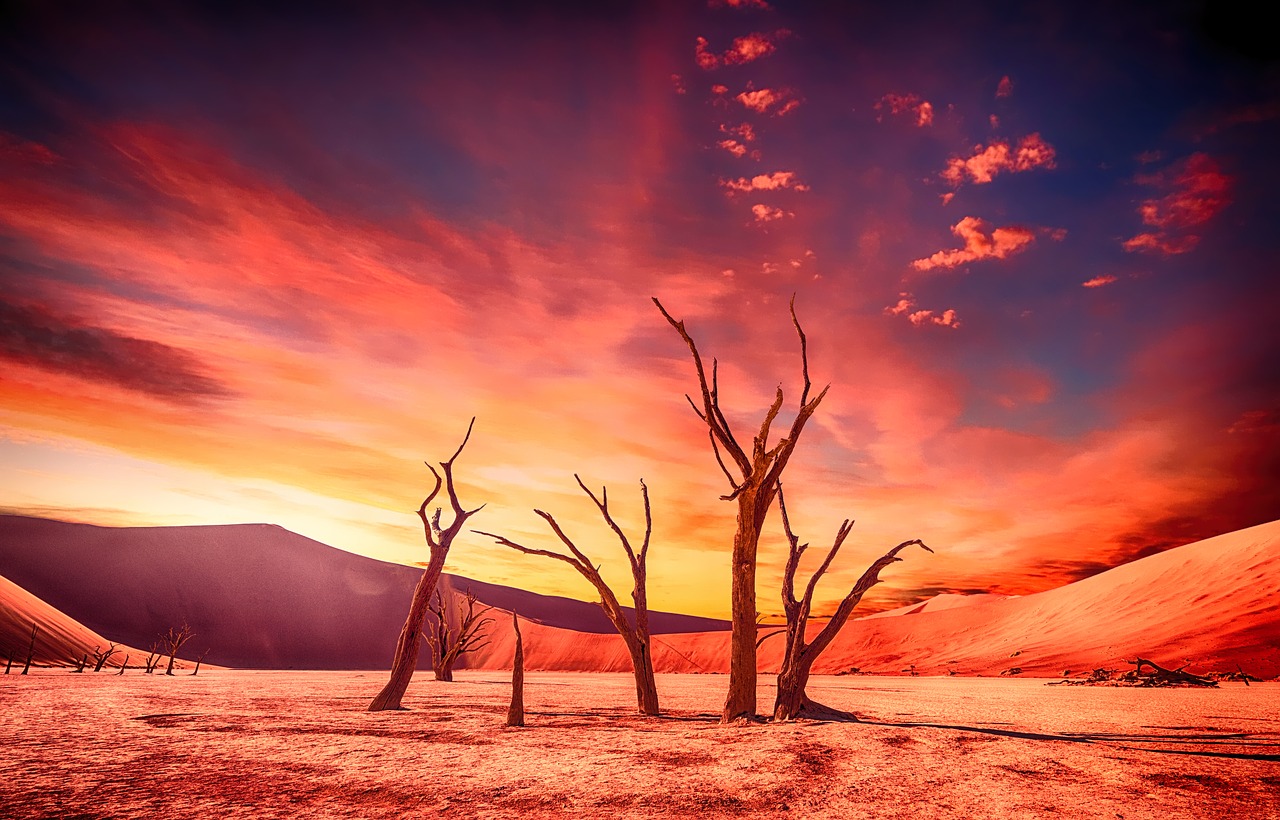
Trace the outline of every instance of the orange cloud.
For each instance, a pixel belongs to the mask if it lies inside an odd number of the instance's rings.
[[[760,174],[749,179],[744,177],[733,180],[721,180],[720,184],[727,189],[731,194],[737,192],[748,192],[758,190],[772,190],[789,189],[801,192],[809,191],[810,187],[795,180],[796,174],[790,171],[781,171],[768,174]]]
[[[752,206],[753,217],[756,224],[763,224],[771,222],[787,217],[793,216],[791,212],[786,212],[781,209],[759,203]]]
[[[1200,237],[1192,230],[1207,222],[1230,203],[1231,178],[1222,172],[1217,162],[1204,153],[1196,153],[1166,171],[1139,178],[1139,182],[1162,191],[1164,195],[1144,200],[1138,208],[1143,224],[1155,229],[1137,234],[1123,243],[1124,250],[1153,252],[1165,255],[1175,255],[1188,252],[1196,246]]]
[[[1009,76],[1005,75],[1000,81],[997,88],[996,93],[996,98],[1009,97],[1013,92],[1013,84]]]
[[[938,325],[958,329],[961,325],[955,309],[946,309],[940,314],[931,309],[916,310],[917,305],[913,296],[909,293],[903,292],[895,304],[884,308],[883,313],[890,316],[905,316],[912,325],[919,327],[930,325]]]
[[[916,94],[908,94],[902,95],[891,93],[886,95],[874,104],[873,108],[877,111],[887,110],[890,115],[896,116],[906,113],[914,114],[916,127],[925,127],[933,124],[934,118],[934,110],[931,103],[923,100]],[[883,113],[877,117],[877,122],[883,121]]]
[[[768,10],[772,8],[765,0],[709,0],[708,5],[709,8],[729,7],[729,8],[742,9],[753,8],[763,10]]]
[[[952,232],[964,241],[963,248],[939,251],[929,257],[915,260],[911,264],[916,270],[925,271],[937,268],[952,268],[971,262],[986,258],[1004,259],[1023,250],[1035,240],[1035,233],[1028,229],[1016,226],[995,228],[991,231],[983,220],[973,217],[966,217],[952,227]]]
[[[1095,288],[1102,287],[1118,280],[1114,275],[1105,274],[1094,277],[1082,283],[1082,286],[1088,288]]]
[[[976,184],[988,184],[1001,172],[1021,172],[1040,167],[1050,169],[1056,167],[1054,148],[1042,139],[1037,132],[1024,137],[1015,147],[1004,141],[995,141],[986,146],[980,144],[975,146],[973,155],[967,158],[952,157],[940,177],[954,186],[958,186],[968,179]]]
[[[695,58],[698,65],[705,70],[712,70],[725,66],[741,65],[755,61],[771,54],[777,49],[777,43],[791,34],[789,29],[779,29],[771,35],[759,32],[735,38],[730,48],[718,55],[710,49],[709,41],[703,37],[697,37],[695,41]]]
[[[773,116],[783,116],[798,107],[799,101],[790,90],[784,89],[775,90],[768,88],[756,89],[749,83],[746,90],[737,95],[736,99],[749,109],[763,114],[772,112]]]
[[[747,152],[746,146],[733,139],[719,140],[717,145],[734,156],[739,157],[744,156]]]

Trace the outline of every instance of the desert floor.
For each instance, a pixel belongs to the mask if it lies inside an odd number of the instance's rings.
[[[616,674],[529,673],[525,689],[527,727],[504,728],[510,681],[502,673],[462,672],[452,685],[419,673],[405,698],[409,711],[369,713],[363,709],[384,681],[385,673],[202,671],[199,676],[72,674],[62,669],[0,679],[0,817],[403,817],[620,816],[912,817],[1280,818],[1280,684],[1225,684],[1218,690],[1049,687],[1043,680],[828,676],[812,681],[809,694],[830,705],[856,710],[867,722],[728,726],[716,722],[727,679],[716,675],[659,675],[664,718],[633,715],[630,677]],[[772,689],[762,675],[761,708],[771,705]]]

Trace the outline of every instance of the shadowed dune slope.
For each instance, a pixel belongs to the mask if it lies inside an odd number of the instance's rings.
[[[0,576],[0,664],[5,664],[12,658],[12,674],[20,671],[25,662],[31,644],[32,626],[37,626],[32,660],[34,665],[72,665],[85,654],[107,649],[112,642],[5,578]],[[108,659],[106,666],[117,668],[128,660],[129,665],[141,665],[148,654],[134,647],[118,644],[116,653]]]
[[[170,626],[186,621],[196,633],[185,654],[194,657],[209,648],[209,659],[223,666],[255,668],[387,669],[420,569],[354,555],[271,525],[111,528],[17,516],[0,516],[0,574],[94,631],[136,646],[147,646]],[[480,601],[577,634],[613,631],[597,605],[575,600],[542,595],[447,575],[441,581],[454,590],[473,589]],[[652,612],[653,628],[661,632],[714,630],[728,625],[716,620]],[[430,668],[425,651],[419,665]]]
[[[892,617],[875,616],[849,622],[814,666],[815,673],[839,673],[855,667],[867,672],[899,673],[913,666],[919,674],[996,675],[1016,667],[1027,675],[1059,677],[1065,669],[1077,673],[1100,667],[1129,668],[1125,661],[1139,655],[1173,667],[1190,660],[1193,671],[1234,671],[1238,663],[1251,674],[1268,678],[1280,675],[1280,520],[1159,553],[1053,590],[1021,597],[982,596],[962,607],[950,599],[938,607],[912,605]],[[529,669],[623,671],[629,668],[621,639],[607,635],[581,636],[543,627],[525,629],[526,664]],[[659,636],[653,650],[656,669],[666,672],[727,672],[728,644],[725,633]],[[512,650],[509,619],[500,619],[500,633],[473,665],[500,668],[509,664]],[[779,635],[765,641],[758,654],[761,671],[777,671],[785,640]]]

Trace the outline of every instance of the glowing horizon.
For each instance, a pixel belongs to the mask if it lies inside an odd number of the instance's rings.
[[[554,513],[624,592],[630,584],[622,552],[572,478],[602,487],[631,533],[640,529],[639,479],[654,501],[649,606],[689,614],[725,616],[734,510],[702,427],[683,397],[697,387],[688,351],[652,305],[655,295],[719,364],[723,406],[740,439],[750,439],[780,383],[786,426],[800,392],[799,349],[786,304],[794,292],[815,386],[832,385],[783,477],[797,533],[820,554],[844,517],[858,523],[818,597],[829,608],[875,555],[916,536],[938,551],[897,563],[856,614],[897,607],[941,592],[1035,593],[1169,547],[1280,517],[1280,339],[1269,330],[1280,287],[1274,275],[1276,145],[1280,100],[1257,65],[1172,12],[1109,9],[1068,23],[1028,9],[1007,19],[987,9],[942,25],[906,12],[693,3],[563,14],[527,9],[294,17],[277,12],[173,12],[162,20],[24,10],[5,44],[9,99],[0,109],[0,320],[0,510],[111,525],[267,522],[360,554],[407,563],[426,560],[416,509],[431,480],[422,462],[446,459],[478,418],[456,474],[475,527],[553,546],[534,508]],[[457,541],[446,571],[538,592],[588,599],[592,591],[571,571],[467,535]],[[761,545],[760,609],[775,613],[785,547],[776,512]]]

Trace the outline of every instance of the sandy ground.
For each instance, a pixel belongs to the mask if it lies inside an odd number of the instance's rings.
[[[717,675],[659,675],[664,718],[634,716],[630,677],[618,674],[530,673],[526,681],[527,727],[503,727],[510,686],[503,672],[463,672],[453,685],[418,676],[405,699],[410,711],[369,714],[364,707],[385,680],[381,673],[212,671],[195,676],[77,674],[41,669],[28,677],[0,676],[0,817],[570,817],[1046,817],[1131,818],[1280,817],[1280,684],[1225,684],[1218,690],[1049,687],[1039,680],[883,677],[823,677],[811,683],[811,696],[865,716],[862,724],[813,723],[721,727],[716,717],[727,679]],[[761,707],[771,704],[772,687],[761,685]]]

